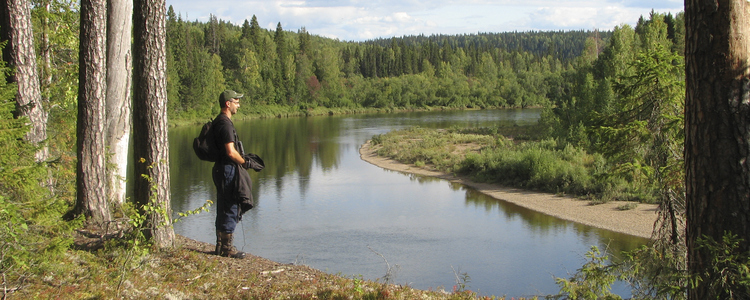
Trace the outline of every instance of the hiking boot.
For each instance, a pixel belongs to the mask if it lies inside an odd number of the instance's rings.
[[[216,233],[216,245],[214,254],[216,255],[220,255],[220,251],[222,243],[221,242],[220,231],[217,230]]]
[[[221,243],[219,255],[226,257],[230,257],[240,259],[244,258],[246,255],[245,253],[238,250],[233,245],[233,234],[229,233],[225,233],[221,232],[220,235],[220,243]]]

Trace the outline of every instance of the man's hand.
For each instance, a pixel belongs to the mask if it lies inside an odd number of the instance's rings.
[[[246,161],[242,165],[242,167],[246,169],[252,169],[256,171],[257,172],[261,171],[265,166],[263,160],[258,156],[254,154],[250,153],[243,155],[243,159]]]
[[[250,169],[252,168],[250,160],[249,160],[246,158],[244,163],[240,166],[242,166],[242,168],[246,169]]]

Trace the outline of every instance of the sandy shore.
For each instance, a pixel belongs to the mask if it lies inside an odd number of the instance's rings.
[[[649,204],[639,204],[636,208],[628,210],[621,210],[617,208],[627,202],[615,201],[598,205],[590,205],[589,201],[581,200],[575,198],[504,187],[496,184],[478,183],[463,178],[410,165],[403,164],[394,160],[377,156],[368,141],[360,149],[360,155],[363,160],[380,167],[391,170],[440,178],[469,186],[493,198],[512,203],[536,211],[562,219],[590,226],[612,231],[645,238],[651,238],[653,226],[657,218],[657,205]]]

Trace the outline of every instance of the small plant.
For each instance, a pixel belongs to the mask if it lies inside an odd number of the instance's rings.
[[[367,247],[374,253],[379,256],[383,259],[386,265],[386,274],[382,277],[384,282],[384,284],[391,284],[395,278],[395,273],[401,268],[398,264],[391,266],[385,257],[381,254],[375,251],[371,248],[370,249],[369,244]]]
[[[618,210],[623,211],[631,210],[637,208],[638,204],[639,203],[634,202],[631,202],[624,204],[617,207]]]
[[[471,279],[467,272],[460,273],[460,269],[457,271],[452,265],[451,268],[453,271],[455,277],[456,283],[453,288],[453,293],[462,293],[466,291],[467,291],[468,284]]]
[[[363,280],[360,274],[360,277],[357,277],[353,278],[353,282],[354,290],[355,291],[360,295],[364,293],[363,284]]]
[[[173,222],[177,222],[181,220],[184,218],[189,216],[198,214],[202,212],[208,212],[209,210],[208,208],[213,204],[213,200],[206,200],[206,202],[200,207],[190,211],[183,212],[179,212],[176,214],[180,217],[174,219]]]
[[[383,136],[380,134],[373,136],[370,143],[373,145],[379,145],[383,143]]]

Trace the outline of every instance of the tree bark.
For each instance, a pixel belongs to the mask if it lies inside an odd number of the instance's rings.
[[[749,249],[750,229],[750,26],[750,2],[743,0],[721,0],[715,1],[685,0],[686,35],[686,81],[685,132],[686,136],[685,151],[686,181],[688,270],[691,275],[712,276],[712,264],[710,254],[699,247],[698,238],[707,238],[720,242],[725,233],[732,233],[744,239],[739,250],[746,253]],[[730,299],[726,291],[712,289],[704,281],[688,290],[688,299]]]
[[[131,35],[133,4],[132,0],[109,0],[107,32],[107,78],[106,82],[107,90],[106,97],[107,145],[111,154],[111,162],[117,170],[108,173],[109,190],[114,202],[124,203],[125,199],[128,157],[131,123],[131,101],[130,97],[132,73],[131,54]]]
[[[81,5],[80,46],[77,133],[78,162],[77,179],[77,202],[76,211],[85,215],[89,221],[95,224],[100,224],[111,220],[106,189],[106,171],[105,156],[106,150],[104,138],[105,116],[104,106],[106,87],[106,0],[82,0]]]
[[[15,117],[28,117],[31,124],[30,129],[24,138],[33,144],[41,146],[36,155],[36,161],[40,162],[48,159],[48,148],[42,144],[47,138],[47,126],[48,114],[43,105],[38,74],[31,19],[30,4],[27,0],[3,0],[0,6],[0,29],[2,33],[1,39],[8,42],[4,50],[3,57],[15,70],[14,74],[7,79],[11,82],[16,82],[18,89],[16,97],[16,106]]]
[[[134,31],[134,74],[133,78],[134,90],[133,123],[134,155],[137,162],[134,168],[136,172],[135,189],[135,200],[141,205],[152,205],[162,212],[151,212],[147,217],[149,225],[145,235],[151,238],[158,247],[172,247],[174,240],[174,233],[171,221],[169,157],[169,149],[167,129],[166,50],[166,5],[164,0],[135,0],[134,5],[134,15],[133,19]],[[144,179],[140,175],[147,175],[148,179]]]
[[[42,1],[39,5],[42,6],[44,11],[41,17],[40,23],[40,43],[39,48],[41,65],[40,70],[40,75],[41,89],[44,91],[43,98],[44,103],[49,103],[49,88],[52,84],[51,59],[51,49],[49,36],[50,32],[49,20],[50,8],[50,0]]]

